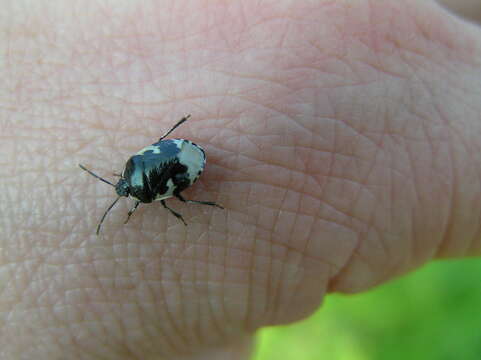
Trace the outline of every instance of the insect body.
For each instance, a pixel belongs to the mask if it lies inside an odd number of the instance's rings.
[[[193,142],[183,139],[174,139],[162,140],[176,128],[186,121],[190,115],[183,118],[155,143],[144,148],[128,160],[118,182],[115,185],[92,172],[79,163],[81,168],[100,180],[114,187],[118,196],[105,212],[97,227],[97,234],[99,234],[101,226],[106,216],[121,197],[131,197],[135,200],[135,204],[129,212],[125,223],[127,223],[130,217],[141,203],[150,203],[154,201],[160,201],[165,208],[187,225],[181,214],[174,211],[165,203],[165,199],[174,197],[184,202],[208,205],[223,208],[214,202],[205,201],[187,200],[182,197],[181,192],[194,183],[204,170],[206,159],[204,150]]]

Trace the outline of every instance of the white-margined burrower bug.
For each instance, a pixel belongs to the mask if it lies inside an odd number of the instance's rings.
[[[118,182],[114,184],[97,175],[80,164],[80,168],[96,178],[114,187],[118,197],[107,209],[98,224],[96,233],[99,234],[104,219],[120,198],[129,196],[135,200],[135,204],[128,212],[127,217],[124,223],[127,223],[131,216],[141,203],[150,203],[154,201],[160,201],[163,206],[186,225],[187,224],[181,215],[166,205],[165,199],[175,197],[183,202],[213,206],[223,209],[223,207],[213,202],[208,201],[186,200],[180,193],[194,183],[204,170],[206,159],[204,150],[193,142],[183,139],[172,139],[164,140],[169,134],[188,119],[191,115],[187,115],[180,120],[155,143],[142,149],[128,160]]]

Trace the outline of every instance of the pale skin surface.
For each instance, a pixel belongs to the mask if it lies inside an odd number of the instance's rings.
[[[248,359],[251,333],[263,325],[294,322],[316,310],[326,292],[360,292],[437,258],[476,255],[481,252],[480,220],[481,208],[481,29],[456,18],[430,1],[223,1],[209,2],[99,1],[67,2],[2,0],[0,80],[0,212],[0,358],[5,359]],[[122,224],[132,203],[123,199],[110,215],[99,238],[94,233],[99,217],[115,197],[113,189],[77,168],[79,162],[113,181],[129,156],[155,140],[185,114],[193,117],[173,134],[203,145],[208,157],[206,172],[196,185],[184,193],[185,198],[220,202],[226,210],[167,201],[170,206],[183,214],[189,224],[187,228],[158,204],[140,206],[127,225]]]

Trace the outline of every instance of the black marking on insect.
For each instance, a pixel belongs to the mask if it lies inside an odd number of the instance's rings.
[[[165,199],[175,197],[183,202],[213,206],[223,209],[223,207],[213,202],[208,201],[186,200],[180,193],[194,183],[203,171],[206,163],[206,157],[203,149],[191,141],[183,139],[174,139],[162,140],[191,116],[187,115],[180,120],[155,143],[146,147],[133,156],[127,161],[122,174],[115,174],[121,178],[115,185],[92,172],[79,163],[79,167],[98,179],[114,187],[118,196],[116,200],[109,206],[103,215],[97,227],[96,233],[99,234],[101,226],[107,215],[121,197],[132,197],[135,201],[135,205],[129,210],[125,224],[141,203],[150,203],[154,201],[160,201],[163,206],[186,225],[187,224],[181,215],[166,205]]]

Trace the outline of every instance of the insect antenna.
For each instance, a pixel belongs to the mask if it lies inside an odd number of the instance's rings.
[[[115,185],[99,176],[94,173],[83,166],[84,165],[79,164],[79,167],[87,172],[91,175],[100,180],[114,187],[115,187]]]
[[[107,209],[103,215],[97,227],[96,234],[99,235],[102,223],[104,222],[104,220],[109,212],[111,210],[121,197],[120,195]]]
[[[166,137],[173,131],[183,123],[189,119],[191,115],[190,114],[186,116],[185,116],[174,125],[169,131],[159,138],[159,142],[160,141]]]

